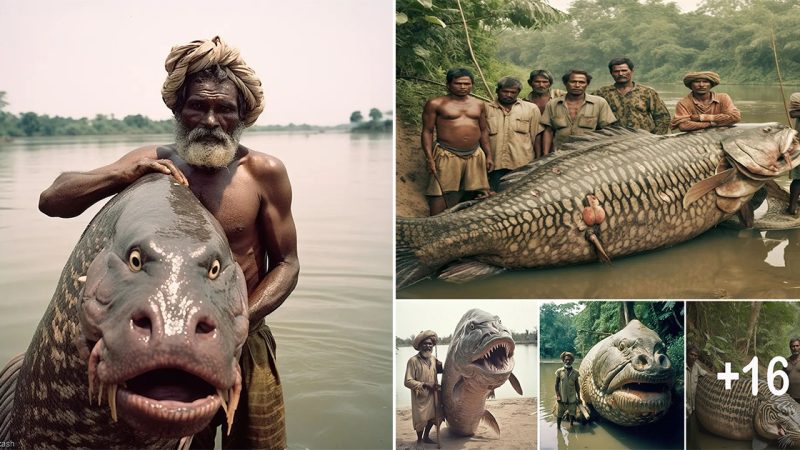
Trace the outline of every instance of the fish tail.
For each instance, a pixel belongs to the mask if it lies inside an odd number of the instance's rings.
[[[396,286],[398,290],[412,285],[433,273],[435,269],[423,264],[416,254],[417,248],[412,238],[414,228],[413,219],[398,219],[396,225]]]

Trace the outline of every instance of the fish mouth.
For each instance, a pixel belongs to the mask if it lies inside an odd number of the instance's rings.
[[[513,352],[514,354],[514,341],[508,338],[496,338],[487,343],[477,354],[472,357],[471,365],[479,368],[481,372],[493,375],[500,375],[510,373],[514,367]]]
[[[771,137],[766,137],[764,141],[752,141],[747,139],[735,138],[723,143],[723,147],[738,171],[748,178],[761,181],[773,178],[787,172],[800,163],[800,146],[797,142],[797,132],[790,128],[784,128],[779,131],[779,136]],[[765,132],[771,131],[779,125],[766,124],[760,129]],[[768,148],[770,142],[776,147]]]
[[[627,362],[613,370],[608,379],[605,388],[606,393],[612,400],[614,404],[618,405],[628,413],[659,415],[665,412],[669,408],[671,401],[671,395],[672,379],[668,370],[660,374],[644,374],[635,370]]]
[[[100,365],[104,346],[102,338],[94,347],[89,360],[89,402],[102,407],[104,396],[110,409],[111,418],[115,423],[120,418],[133,428],[150,435],[167,438],[178,438],[198,433],[210,423],[221,406],[226,413],[229,430],[232,423],[233,417],[241,392],[241,374],[237,363],[235,367],[232,386],[226,386],[221,374],[216,374],[206,367],[196,367],[181,360],[165,361],[156,361],[123,373],[114,373],[107,367]]]

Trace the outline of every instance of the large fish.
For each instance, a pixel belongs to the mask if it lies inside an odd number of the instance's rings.
[[[800,444],[800,405],[787,394],[778,396],[771,393],[765,381],[759,380],[758,393],[754,396],[751,391],[751,382],[749,378],[733,381],[730,389],[725,389],[725,381],[716,379],[715,375],[707,375],[699,378],[695,398],[695,413],[700,424],[711,433],[733,440],[750,440],[754,442],[753,448],[763,448],[767,445],[756,445],[760,441],[775,441],[783,448]]]
[[[495,418],[485,407],[486,399],[507,380],[521,396],[522,390],[519,382],[513,374],[514,362],[513,356],[515,345],[511,334],[502,324],[498,317],[478,309],[472,309],[464,314],[453,333],[443,370],[442,383],[442,393],[445,418],[452,433],[465,436],[472,436],[482,420],[499,435],[499,426]]]
[[[637,320],[631,320],[623,329],[595,344],[581,361],[579,369],[581,394],[581,399],[587,411],[590,404],[602,417],[615,423],[626,426],[635,426],[653,422],[666,415],[671,403],[671,389],[674,382],[675,374],[663,343],[657,334]]]
[[[246,285],[242,271],[234,259],[222,228],[190,191],[165,175],[153,175],[144,177],[108,202],[89,224],[65,266],[54,295],[23,358],[12,362],[3,372],[0,389],[0,440],[24,447],[87,448],[144,447],[176,448],[180,438],[191,435],[206,427],[222,405],[231,419],[241,391],[241,376],[238,361],[248,330]]]
[[[398,218],[396,222],[396,260],[398,288],[406,287],[454,262],[440,277],[452,281],[463,281],[500,272],[504,270],[570,264],[612,258],[676,244],[698,235],[736,213],[768,180],[784,174],[800,163],[800,147],[795,140],[796,131],[778,124],[762,124],[757,126],[714,128],[696,132],[662,136],[639,130],[609,129],[583,137],[559,151],[507,176],[503,191],[481,202],[458,205],[442,214],[428,218]]]

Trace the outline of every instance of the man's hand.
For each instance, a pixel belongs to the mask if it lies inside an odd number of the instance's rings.
[[[560,404],[561,400],[562,402],[560,394],[556,394],[557,403],[558,401]]]
[[[486,168],[487,172],[491,172],[492,171],[494,167],[494,163],[492,158],[489,156],[487,156],[486,161]]]
[[[427,161],[427,168],[430,174],[436,174],[436,166],[435,162],[433,158],[428,158]]]
[[[693,114],[690,116],[690,120],[695,122],[699,122],[702,121],[700,115],[698,114]]]
[[[160,159],[156,160],[148,158],[142,158],[129,168],[124,169],[122,176],[131,183],[132,183],[148,173],[161,173],[173,176],[177,182],[188,187],[188,180],[182,172],[174,164],[170,159]]]

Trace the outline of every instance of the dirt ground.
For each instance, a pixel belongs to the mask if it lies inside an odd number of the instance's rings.
[[[537,429],[536,398],[487,400],[486,407],[496,419],[499,425],[501,433],[499,437],[482,423],[473,437],[463,437],[451,435],[448,430],[447,423],[443,423],[440,429],[441,449],[461,449],[465,450],[482,449],[535,449],[537,445]],[[416,434],[413,429],[410,407],[397,410],[396,417],[396,449],[401,450],[414,450],[416,441]],[[434,444],[425,444],[424,449],[432,450],[438,447]],[[430,434],[436,439],[435,427]]]
[[[428,206],[424,194],[428,182],[429,176],[425,166],[425,160],[420,141],[420,129],[409,129],[398,120],[397,125],[396,158],[396,213],[398,217],[423,217],[428,215]]]

